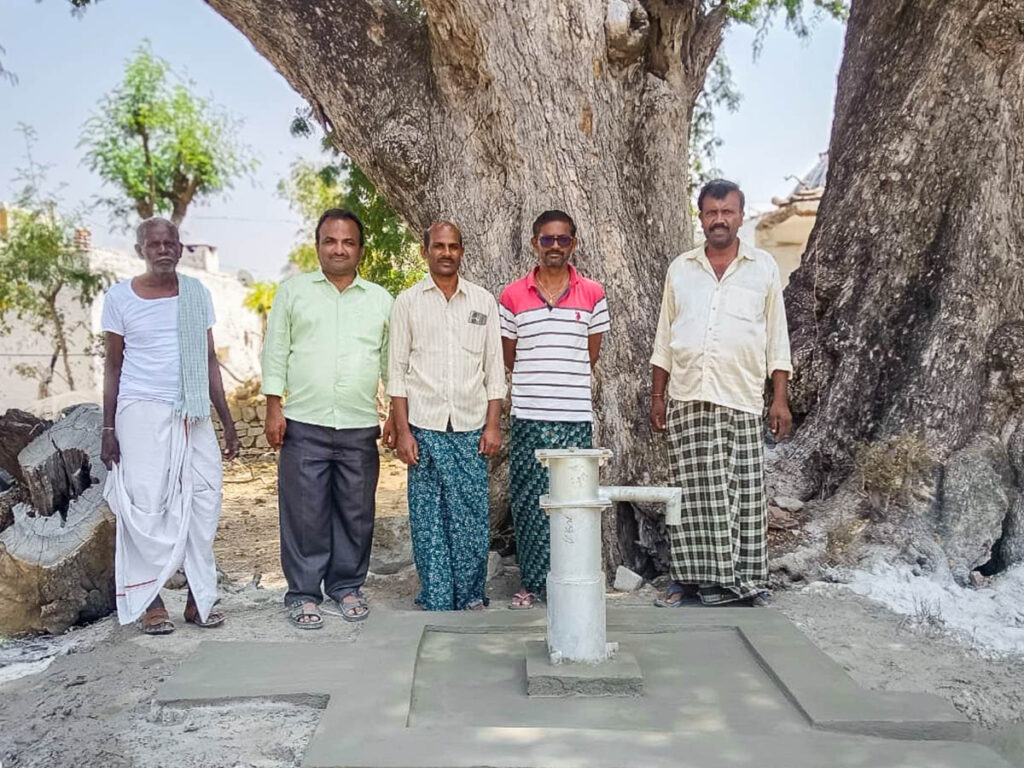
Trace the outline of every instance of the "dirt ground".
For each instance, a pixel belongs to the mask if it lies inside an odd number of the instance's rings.
[[[282,609],[283,584],[278,558],[275,474],[272,463],[247,465],[234,465],[228,469],[223,518],[215,550],[225,578],[221,608],[230,617],[223,628],[206,632],[181,623],[169,637],[144,637],[133,626],[120,627],[113,616],[60,637],[17,640],[0,645],[0,765],[5,768],[277,768],[297,766],[319,718],[319,710],[302,705],[262,702],[184,709],[157,706],[152,702],[158,685],[184,663],[203,639],[348,643],[356,638],[361,628],[329,615],[323,631],[301,634],[287,624]],[[977,725],[977,738],[997,748],[1015,765],[1024,766],[1024,661],[1018,657],[989,657],[963,646],[934,625],[895,616],[876,604],[847,593],[805,589],[778,592],[772,606],[792,619],[820,647],[868,689],[930,692],[945,698]],[[391,576],[373,576],[366,585],[375,611],[409,610],[418,584],[413,567]],[[379,515],[405,515],[404,469],[391,458],[382,467]],[[515,566],[505,563],[490,584],[493,610],[502,610],[516,580]],[[612,604],[648,604],[655,591],[648,584],[639,593],[610,595]],[[181,589],[163,592],[172,616],[181,616],[185,595]]]

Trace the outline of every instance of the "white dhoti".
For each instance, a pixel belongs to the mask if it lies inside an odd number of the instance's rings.
[[[118,403],[115,430],[120,449],[120,460],[108,475],[104,495],[116,518],[115,572],[118,619],[122,625],[136,621],[158,595],[165,582],[182,564],[202,621],[207,619],[217,597],[217,575],[212,546],[219,521],[222,493],[222,473],[221,454],[210,418],[187,426],[183,417],[174,417],[171,403],[130,400]]]

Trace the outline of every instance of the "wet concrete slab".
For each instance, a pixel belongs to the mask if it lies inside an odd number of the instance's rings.
[[[193,705],[251,698],[303,701],[326,708],[302,763],[309,768],[478,766],[568,768],[617,768],[621,766],[861,766],[877,768],[1005,768],[1006,764],[991,750],[969,742],[971,726],[948,703],[929,695],[866,692],[779,613],[768,609],[612,609],[608,618],[609,638],[633,652],[643,677],[644,695],[632,698],[606,697],[543,698],[527,696],[527,644],[544,640],[544,613],[496,611],[445,614],[375,611],[355,643],[202,643],[196,655],[159,689],[157,700],[164,704]]]

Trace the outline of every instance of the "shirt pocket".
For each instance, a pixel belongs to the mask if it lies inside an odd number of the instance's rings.
[[[749,288],[733,285],[725,288],[722,300],[722,311],[735,318],[750,322],[755,322],[764,318],[766,303],[766,293]]]
[[[487,313],[472,309],[461,323],[463,327],[460,333],[460,340],[463,350],[474,355],[482,355],[485,346],[487,327]]]
[[[464,351],[473,355],[481,355],[484,349],[486,338],[486,326],[470,323],[466,323],[466,327],[462,330],[460,341]]]

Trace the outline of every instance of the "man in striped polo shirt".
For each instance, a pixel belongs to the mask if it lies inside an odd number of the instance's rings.
[[[538,501],[548,489],[548,473],[533,456],[536,449],[589,448],[592,443],[592,418],[591,371],[598,358],[602,335],[611,328],[603,286],[580,275],[569,263],[577,242],[573,219],[558,209],[543,212],[533,224],[532,245],[539,263],[530,273],[503,289],[499,304],[504,362],[512,372],[512,409],[509,470],[509,494],[523,588],[512,597],[511,609],[531,608],[544,594],[550,554],[548,520]]]

